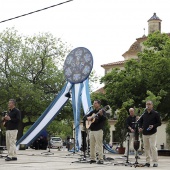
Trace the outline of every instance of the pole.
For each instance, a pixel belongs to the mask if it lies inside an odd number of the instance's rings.
[[[127,137],[126,135],[127,143],[127,147],[128,145],[127,150],[127,154],[126,157],[127,155],[126,163],[129,163],[129,146],[130,142],[129,144],[130,136],[129,132],[127,132]]]

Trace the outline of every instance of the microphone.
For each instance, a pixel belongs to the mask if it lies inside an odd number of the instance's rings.
[[[141,117],[143,116],[145,112],[148,108],[149,107],[146,107],[143,112],[142,114],[136,122],[139,122]]]
[[[149,108],[147,107],[143,110],[145,111]]]
[[[89,112],[93,106],[92,104],[88,109]]]
[[[92,105],[91,105],[86,112],[86,114],[84,115],[86,115],[90,112],[92,107],[94,106]]]
[[[147,129],[147,131],[150,131],[151,130],[149,126]]]

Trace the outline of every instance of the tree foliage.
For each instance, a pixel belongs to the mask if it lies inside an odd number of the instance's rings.
[[[122,107],[123,102],[130,100],[130,99],[134,101],[134,105],[133,106],[137,107],[140,103],[144,107],[146,106],[142,101],[148,97],[147,91],[149,91],[156,96],[160,96],[159,102],[157,106],[158,111],[161,112],[162,116],[167,118],[167,120],[170,116],[169,112],[170,108],[169,102],[170,104],[170,39],[169,35],[165,34],[161,34],[160,32],[156,32],[149,35],[147,39],[144,43],[145,47],[143,51],[138,54],[138,60],[133,59],[126,61],[124,70],[114,69],[109,73],[104,76],[100,81],[105,83],[106,97],[109,101],[110,104],[114,110]]]
[[[155,96],[151,91],[147,91],[147,95],[148,95],[144,101],[143,99],[143,103],[145,103],[150,100],[154,103],[154,109],[156,110],[158,106],[161,102],[162,97],[166,95],[168,93],[164,92],[166,91],[160,90],[160,93],[158,93],[158,96]]]
[[[170,120],[169,120],[166,127],[167,138],[168,148],[170,148]]]
[[[110,125],[108,119],[106,119],[103,130],[103,141],[107,143],[107,145],[110,141]]]
[[[119,143],[121,148],[122,146],[123,148],[123,143],[126,139],[127,128],[126,127],[126,120],[128,116],[128,112],[127,111],[123,106],[120,110],[119,108],[118,114],[117,112],[118,117],[117,121],[115,125],[115,129],[116,133],[115,132],[115,137]]]
[[[65,79],[63,75],[62,67],[65,55],[69,52],[69,46],[65,43],[64,43],[59,39],[54,38],[51,34],[46,33],[37,35],[30,37],[24,37],[18,34],[14,28],[10,28],[12,29],[7,29],[0,34],[0,89],[1,107],[1,111],[7,110],[7,101],[11,98],[17,99],[18,107],[21,111],[22,119],[20,126],[19,137],[21,137],[25,127],[32,124],[43,112],[59,92],[65,83]]]

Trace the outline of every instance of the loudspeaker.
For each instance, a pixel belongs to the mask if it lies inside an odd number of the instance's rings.
[[[137,151],[139,149],[140,141],[135,140],[134,143],[134,149]]]
[[[69,92],[65,94],[65,97],[71,98],[71,96],[70,92]]]
[[[26,145],[24,144],[20,144],[19,146],[19,150],[25,150],[26,149]]]

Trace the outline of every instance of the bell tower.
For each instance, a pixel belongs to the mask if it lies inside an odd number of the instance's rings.
[[[155,12],[152,17],[148,20],[148,34],[150,34],[156,31],[160,31],[161,33],[161,22],[162,20],[158,17],[157,16]]]

